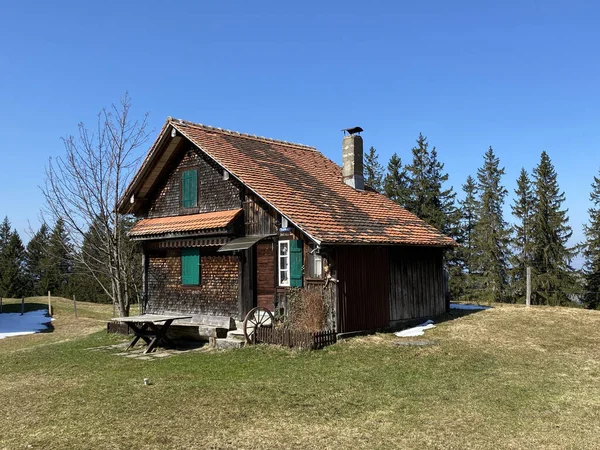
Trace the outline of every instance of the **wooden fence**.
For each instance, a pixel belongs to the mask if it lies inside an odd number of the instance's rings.
[[[279,345],[289,347],[294,347],[308,349],[319,349],[337,342],[337,335],[335,331],[328,331],[312,332],[298,331],[268,327],[257,328],[254,338],[256,343],[263,343]]]

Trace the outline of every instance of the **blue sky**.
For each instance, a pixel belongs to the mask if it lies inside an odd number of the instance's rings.
[[[446,1],[412,2],[355,1],[251,2],[233,1],[173,2],[0,2],[0,136],[1,140],[0,215],[7,215],[25,239],[28,219],[36,229],[43,200],[39,190],[48,158],[64,153],[60,137],[76,133],[79,121],[92,125],[99,109],[119,100],[126,90],[132,95],[135,114],[150,113],[150,127],[158,131],[167,116],[313,145],[337,162],[341,160],[341,128],[361,125],[366,146],[375,145],[384,164],[395,151],[406,161],[420,131],[436,146],[456,189],[481,165],[483,152],[492,144],[506,169],[505,184],[512,194],[520,168],[533,169],[543,149],[550,154],[566,196],[575,240],[582,240],[582,225],[587,219],[590,185],[600,166],[597,144],[600,139],[600,60],[597,46],[600,41],[600,6],[590,2],[522,1],[518,2]]]

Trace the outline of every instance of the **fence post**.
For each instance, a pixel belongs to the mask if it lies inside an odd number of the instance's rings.
[[[76,297],[74,293],[73,298],[74,310],[75,318],[78,318],[77,313]]]
[[[25,305],[25,299],[26,298],[22,297],[21,306],[21,315],[25,314],[24,313]]]
[[[51,318],[53,314],[52,312],[51,297],[51,291],[48,291],[48,313]]]
[[[2,298],[0,295],[0,313],[2,313]]]
[[[527,288],[526,295],[526,306],[530,307],[531,303],[531,267],[528,266],[526,269],[526,290]]]

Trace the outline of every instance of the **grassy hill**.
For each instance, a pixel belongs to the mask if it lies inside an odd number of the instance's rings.
[[[121,343],[124,338],[99,331],[112,313],[111,305],[78,305],[79,319],[74,319],[67,300],[57,308],[53,332],[0,340],[0,415],[6,425],[0,433],[0,448],[110,448],[121,449],[182,448],[490,448],[596,448],[600,429],[600,312],[577,309],[496,305],[492,309],[461,316],[457,313],[421,337],[405,339],[383,334],[346,340],[321,351],[305,352],[259,346],[229,351],[204,350],[146,362],[116,355],[120,350],[92,351],[88,348]],[[430,346],[397,346],[397,341],[433,340]],[[153,384],[144,387],[143,378],[149,378]]]

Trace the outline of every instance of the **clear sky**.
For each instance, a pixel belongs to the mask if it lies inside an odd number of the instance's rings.
[[[406,161],[420,131],[435,145],[456,190],[481,165],[483,152],[492,144],[506,169],[505,184],[512,194],[520,168],[534,169],[542,150],[547,150],[558,172],[560,185],[565,192],[575,241],[582,240],[582,225],[587,219],[590,185],[600,166],[600,101],[600,5],[591,1],[445,1],[253,1],[36,2],[0,0],[0,216],[8,215],[25,240],[28,220],[35,229],[43,200],[39,190],[48,158],[64,153],[60,137],[76,133],[79,121],[92,125],[99,109],[119,100],[126,90],[131,94],[135,114],[150,113],[150,127],[158,131],[167,116],[315,146],[336,162],[341,162],[341,128],[362,125],[365,146],[375,146],[384,165],[394,151]]]

